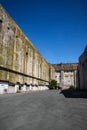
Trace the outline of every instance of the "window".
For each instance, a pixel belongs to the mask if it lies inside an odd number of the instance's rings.
[[[0,19],[0,29],[1,31],[2,23],[3,21]]]

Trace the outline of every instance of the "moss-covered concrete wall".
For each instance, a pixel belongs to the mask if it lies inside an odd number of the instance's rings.
[[[41,78],[41,79],[49,81],[49,77],[50,79],[53,75],[54,74],[53,70],[50,78],[49,76],[50,74],[48,73],[50,73],[49,69],[50,67],[49,63],[45,60],[34,46],[30,41],[24,34],[14,21],[8,14],[2,6],[0,4],[0,66],[6,67],[6,68],[14,70],[25,74],[30,75],[34,77]],[[15,74],[8,72],[0,70],[0,80],[4,80],[9,81],[13,83],[19,82],[21,83],[25,83],[25,82],[29,84],[31,83],[34,84],[43,84],[43,82],[35,79],[29,78]]]

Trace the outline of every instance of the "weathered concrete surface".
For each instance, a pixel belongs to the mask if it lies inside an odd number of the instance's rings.
[[[79,87],[80,89],[84,89],[87,90],[87,44],[86,47],[84,51],[79,58],[79,64],[78,68],[79,80]]]
[[[87,98],[65,98],[64,95],[59,93],[58,91],[50,90],[50,91],[30,93],[26,94],[16,94],[4,95],[0,95],[0,130],[87,130]]]
[[[78,83],[77,82],[78,76],[77,75],[77,71],[78,63],[62,63],[58,64],[53,64],[53,65],[55,69],[55,77],[59,86],[63,89],[66,89],[70,87],[70,86],[74,86],[77,87]]]
[[[8,69],[14,70],[25,74],[45,80],[49,81],[54,78],[54,70],[53,66],[50,65],[39,52],[27,37],[18,26],[15,22],[1,5],[0,6],[0,66],[6,67]],[[19,75],[1,70],[0,71],[0,80],[3,80],[8,81],[14,83],[19,82],[22,84],[26,83],[29,84],[38,84],[46,84],[41,81],[39,81],[35,79],[29,78]],[[49,70],[50,68],[50,72]],[[49,76],[50,74],[50,78]]]

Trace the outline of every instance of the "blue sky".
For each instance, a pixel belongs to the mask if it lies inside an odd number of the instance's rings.
[[[44,58],[50,63],[58,63],[63,62],[61,63],[74,62],[78,62],[78,58],[84,50],[87,43],[87,0],[0,0],[0,2],[10,15],[16,22],[21,29],[25,34],[31,41],[33,44],[39,51]]]

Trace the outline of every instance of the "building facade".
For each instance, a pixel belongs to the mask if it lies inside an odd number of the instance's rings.
[[[62,64],[55,64],[53,65],[55,69],[55,78],[57,81],[58,86],[59,86],[63,89],[69,88],[71,85],[76,87],[77,85],[77,69],[78,63],[64,63],[66,64],[60,63]]]
[[[48,63],[34,46],[31,42],[25,35],[18,26],[15,22],[8,14],[2,6],[0,4],[0,67],[1,67],[5,68],[9,70],[7,71],[3,70],[0,68],[0,80],[7,81],[11,82],[12,83],[20,82],[21,84],[25,83],[30,84],[48,84],[51,78],[52,80],[54,77],[54,68]],[[14,70],[15,72],[8,71],[10,70]],[[29,75],[30,75],[30,77],[26,76]],[[38,80],[41,79],[43,80]],[[44,82],[47,81],[48,81],[48,82]],[[19,73],[16,73],[17,72]]]
[[[85,50],[81,56],[79,58],[79,66],[78,63],[70,63],[62,64],[64,63],[58,64],[49,64],[43,57],[39,52],[34,46],[31,42],[25,35],[15,22],[9,15],[4,8],[0,5],[0,81],[3,82],[1,81],[9,82],[15,84],[18,82],[21,84],[28,83],[26,84],[39,85],[48,85],[51,80],[53,79],[57,80],[57,84],[63,89],[65,89],[71,86],[71,85],[77,87],[77,86],[81,89],[87,89],[87,45],[85,49]]]
[[[79,83],[78,81],[79,84],[78,85],[81,90],[87,90],[87,45],[84,51],[80,57],[79,58],[79,62],[78,69]]]

